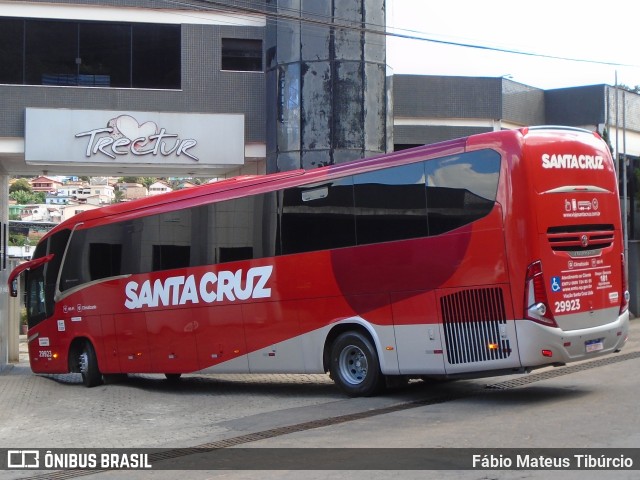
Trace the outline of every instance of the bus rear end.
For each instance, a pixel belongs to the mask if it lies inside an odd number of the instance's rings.
[[[604,141],[593,133],[581,130],[548,128],[524,129],[523,153],[520,166],[521,176],[514,176],[513,193],[514,210],[523,209],[522,215],[529,218],[531,227],[524,228],[513,220],[507,233],[511,246],[510,256],[525,254],[516,264],[519,271],[512,271],[512,283],[522,281],[522,321],[516,322],[520,356],[523,368],[550,364],[561,364],[619,350],[627,340],[629,315],[625,265],[617,179],[612,158]],[[528,239],[518,238],[525,231]]]

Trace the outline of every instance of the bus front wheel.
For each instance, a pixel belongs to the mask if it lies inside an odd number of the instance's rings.
[[[100,385],[103,383],[102,375],[98,367],[97,359],[93,345],[88,341],[86,340],[79,355],[79,370],[82,376],[83,384],[87,387],[92,387]]]
[[[350,397],[369,396],[376,394],[383,388],[385,381],[384,376],[380,370],[378,355],[372,343],[366,335],[356,331],[349,331],[338,336],[332,344],[330,368],[331,377],[340,389]]]

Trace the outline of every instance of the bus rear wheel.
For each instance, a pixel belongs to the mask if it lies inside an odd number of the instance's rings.
[[[93,345],[88,341],[86,341],[83,346],[78,359],[79,365],[79,370],[82,376],[83,384],[88,388],[97,386],[103,384],[103,378],[98,366],[97,359]]]
[[[385,382],[384,376],[380,370],[378,355],[372,343],[366,335],[356,331],[349,331],[338,336],[332,344],[330,368],[331,377],[339,388],[350,397],[371,396],[382,390]]]

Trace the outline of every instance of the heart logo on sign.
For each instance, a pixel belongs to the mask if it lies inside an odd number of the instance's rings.
[[[156,123],[149,121],[140,125],[136,119],[128,115],[123,115],[116,118],[115,126],[120,133],[133,142],[134,140],[139,139],[135,144],[136,151],[150,142],[149,137],[157,133],[157,127]]]

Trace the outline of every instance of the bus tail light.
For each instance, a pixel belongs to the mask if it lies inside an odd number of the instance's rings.
[[[558,327],[548,302],[541,262],[538,260],[527,267],[527,273],[525,283],[525,310],[524,314],[525,318],[547,326]]]
[[[629,306],[630,294],[628,288],[628,280],[626,271],[626,267],[624,253],[622,253],[621,256],[622,280],[621,285],[621,294],[622,298],[621,303],[619,314],[623,314],[624,312],[628,310]]]

